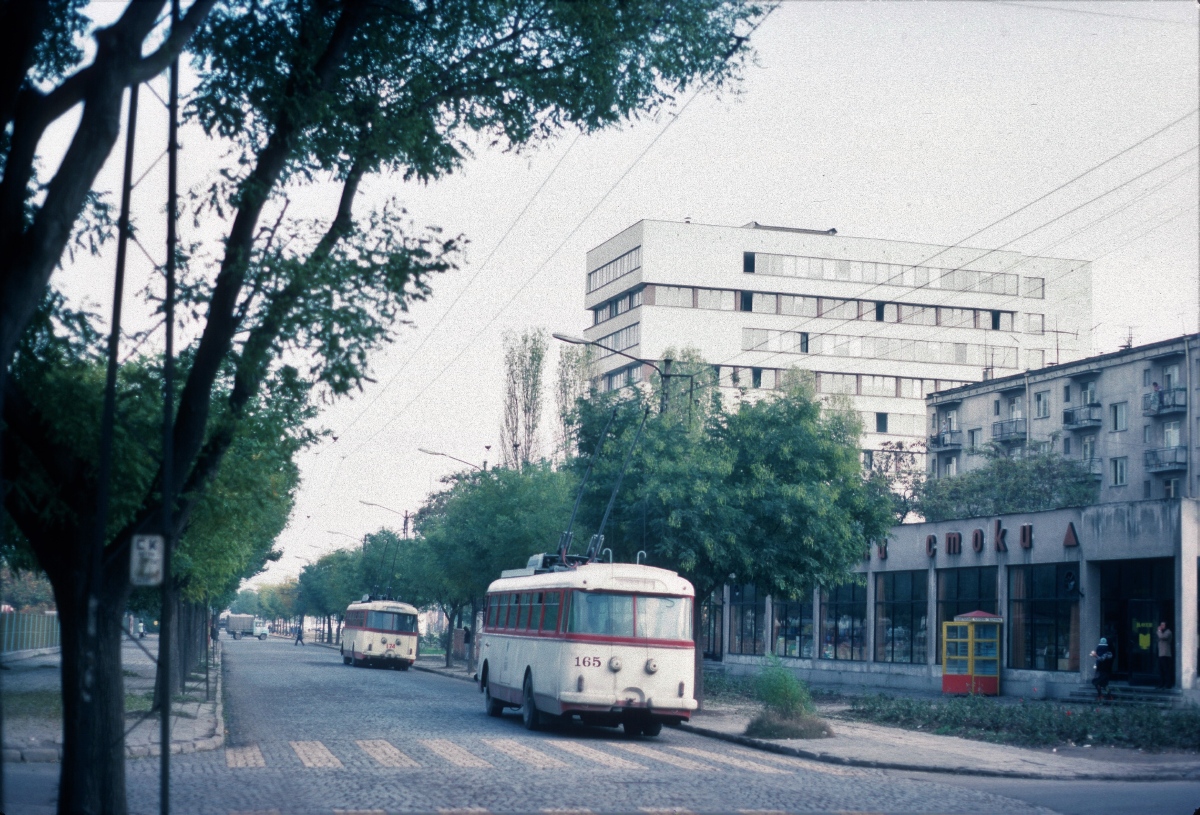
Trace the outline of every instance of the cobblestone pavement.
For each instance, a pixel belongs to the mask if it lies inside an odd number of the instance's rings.
[[[434,674],[345,667],[336,651],[271,640],[224,642],[226,734],[225,749],[172,757],[172,810],[189,813],[482,812],[880,812],[1015,813],[1050,812],[1019,800],[925,780],[901,778],[882,770],[850,768],[759,752],[667,728],[660,737],[626,740],[607,728],[566,727],[543,733],[527,733],[512,712],[499,719],[485,716],[482,698],[471,684]],[[127,762],[130,809],[136,813],[157,813],[158,760],[134,759]]]

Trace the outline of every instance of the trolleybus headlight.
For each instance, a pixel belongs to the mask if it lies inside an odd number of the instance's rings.
[[[648,659],[645,665],[645,671],[650,674],[656,673],[658,669],[657,663],[655,659]]]
[[[584,688],[584,677],[580,674],[577,679],[577,691],[582,692]]]
[[[385,637],[381,637],[380,640],[381,644],[387,645],[387,638]]]
[[[622,667],[622,663],[620,657],[614,656],[610,658],[608,665],[609,669],[614,672],[619,672]]]

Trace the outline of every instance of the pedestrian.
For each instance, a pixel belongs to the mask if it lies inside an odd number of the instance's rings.
[[[1097,691],[1097,702],[1103,698],[1112,699],[1112,694],[1107,690],[1111,677],[1114,654],[1108,643],[1106,638],[1100,638],[1097,648],[1089,654],[1095,659],[1094,668],[1095,673],[1092,683]]]
[[[138,635],[138,639],[145,638],[145,629],[144,622],[139,621],[137,625]]]
[[[1166,621],[1161,621],[1157,631],[1157,646],[1159,677],[1159,689],[1166,689],[1173,686],[1174,673],[1172,667],[1172,633],[1168,626]]]
[[[301,623],[297,629],[296,639],[294,645],[304,646],[305,644],[304,640],[303,623]]]

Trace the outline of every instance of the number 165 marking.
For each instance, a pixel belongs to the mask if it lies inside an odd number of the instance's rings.
[[[601,664],[601,658],[597,656],[587,656],[583,657],[575,656],[575,665],[578,667],[599,667]]]

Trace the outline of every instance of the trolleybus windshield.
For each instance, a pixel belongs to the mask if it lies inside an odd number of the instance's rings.
[[[405,633],[415,633],[417,629],[417,617],[411,614],[380,611],[368,611],[367,615],[366,628],[377,630]]]
[[[691,598],[599,592],[575,592],[572,598],[567,631],[573,633],[661,640],[690,641],[692,637]]]

